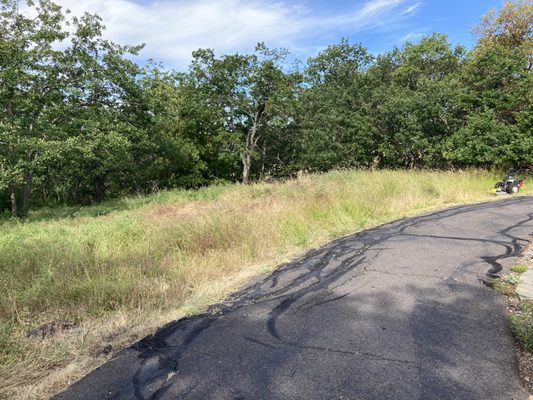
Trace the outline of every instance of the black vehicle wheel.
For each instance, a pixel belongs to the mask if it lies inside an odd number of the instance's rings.
[[[507,186],[506,191],[509,194],[515,194],[519,192],[519,187],[517,186]]]

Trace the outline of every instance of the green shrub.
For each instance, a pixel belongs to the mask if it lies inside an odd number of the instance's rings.
[[[511,268],[512,273],[513,272],[518,273],[523,273],[527,271],[528,269],[528,267],[524,265],[516,265]]]

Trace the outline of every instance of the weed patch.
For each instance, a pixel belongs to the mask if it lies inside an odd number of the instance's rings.
[[[511,316],[511,324],[513,332],[518,341],[526,352],[533,352],[533,303],[530,301],[522,301],[519,305],[515,314]]]
[[[517,273],[525,273],[528,269],[529,268],[525,265],[516,265],[512,267],[511,266],[511,271]]]
[[[503,295],[507,297],[516,297],[515,287],[516,283],[511,283],[515,280],[514,279],[510,283],[507,279],[503,278],[496,278],[492,280],[491,284],[494,290],[501,295]]]

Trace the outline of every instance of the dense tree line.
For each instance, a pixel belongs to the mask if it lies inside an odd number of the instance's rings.
[[[86,204],[114,197],[178,187],[193,188],[219,181],[244,181],[290,176],[300,170],[325,171],[335,168],[406,168],[499,167],[533,163],[532,67],[533,63],[533,6],[530,0],[508,1],[499,13],[489,12],[476,29],[479,41],[471,51],[450,44],[445,35],[435,34],[375,57],[361,45],[344,40],[327,48],[301,66],[287,67],[287,51],[258,45],[253,54],[232,54],[218,57],[209,48],[196,51],[187,72],[169,71],[154,62],[142,67],[130,60],[143,46],[122,46],[103,39],[103,25],[98,15],[71,16],[51,1],[26,2],[23,13],[21,0],[0,0],[0,208],[21,216],[33,205],[60,203]]]

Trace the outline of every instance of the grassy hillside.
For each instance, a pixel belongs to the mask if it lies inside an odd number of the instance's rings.
[[[308,248],[315,247],[333,238],[426,210],[491,199],[490,191],[498,177],[488,172],[345,171],[305,177],[284,183],[216,186],[192,192],[177,191],[107,203],[96,207],[43,210],[32,213],[26,221],[6,220],[0,223],[0,378],[3,382],[0,397],[35,398],[45,397],[76,379],[103,361],[122,346],[149,333],[161,324],[197,311],[209,303],[220,300],[230,291],[254,275],[268,270]],[[55,320],[64,320],[75,324],[74,328],[43,339],[28,339],[25,334],[32,328]]]

